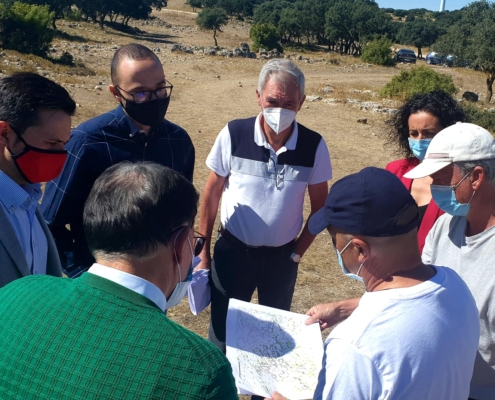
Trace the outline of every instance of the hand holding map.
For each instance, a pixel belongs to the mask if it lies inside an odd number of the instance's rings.
[[[321,368],[323,353],[323,346],[320,331],[318,324],[308,325],[304,324],[308,316],[241,301],[234,299],[230,299],[227,321],[227,357],[231,363],[236,383],[241,393],[248,393],[268,397],[275,391],[292,400],[311,398],[317,385],[318,374]]]

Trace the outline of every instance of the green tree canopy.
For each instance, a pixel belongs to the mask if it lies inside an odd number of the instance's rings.
[[[398,42],[402,44],[415,46],[418,50],[418,58],[422,58],[422,48],[431,46],[438,38],[441,32],[435,23],[431,21],[422,19],[417,19],[413,22],[408,22],[404,23],[399,31],[397,38]]]
[[[440,38],[434,46],[435,50],[441,53],[448,54],[454,54],[457,58],[457,63],[464,65],[468,64],[474,66],[478,66],[487,75],[486,82],[487,88],[486,101],[490,102],[493,92],[493,83],[495,79],[495,53],[493,45],[495,42],[495,4],[483,0],[472,3],[464,9],[461,19],[449,28],[446,34]]]
[[[251,27],[249,35],[253,42],[252,49],[254,51],[258,51],[261,47],[270,50],[275,48],[280,51],[283,50],[278,42],[280,38],[278,33],[276,27],[270,24],[255,24]]]
[[[341,41],[341,51],[348,54],[351,48],[354,54],[360,54],[362,45],[367,39],[371,39],[374,35],[387,33],[390,29],[390,16],[378,7],[377,3],[371,0],[333,0],[333,4],[329,8],[326,14],[326,18],[325,31],[328,39],[334,41]]]
[[[431,92],[435,90],[441,90],[451,95],[455,93],[456,89],[451,76],[439,73],[426,66],[422,66],[418,67],[415,67],[409,70],[402,70],[400,74],[394,76],[390,82],[380,91],[380,94],[385,97],[392,97],[404,99],[408,99],[417,94],[423,94]]]
[[[206,8],[201,11],[196,19],[196,22],[200,29],[213,31],[213,37],[215,42],[215,46],[218,46],[217,40],[216,36],[217,32],[221,32],[221,27],[227,24],[228,20],[227,14],[224,9],[216,7],[214,8]]]
[[[45,57],[53,38],[54,32],[51,28],[51,24],[54,17],[48,6],[31,5],[17,2],[10,4],[0,3],[0,37],[1,47],[18,51],[22,53],[29,53]]]
[[[197,10],[195,9],[202,7],[203,2],[201,1],[203,0],[187,0],[186,3],[187,4],[192,7],[194,13]]]
[[[391,47],[393,42],[385,36],[380,37],[376,38],[372,41],[368,42],[363,46],[363,50],[361,58],[363,61],[374,64],[386,66],[392,66],[396,64]]]

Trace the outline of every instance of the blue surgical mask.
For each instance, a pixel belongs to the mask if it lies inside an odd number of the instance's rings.
[[[470,204],[473,197],[474,198],[475,190],[468,203],[464,204],[457,201],[455,193],[455,190],[459,185],[469,174],[468,172],[455,186],[431,185],[431,193],[433,199],[440,209],[449,214],[455,216],[465,216],[469,213],[470,209]]]
[[[194,252],[190,241],[188,237],[189,245],[193,256],[188,272],[188,274],[185,281],[182,281],[181,274],[181,267],[177,259],[177,255],[175,254],[176,261],[178,266],[179,274],[179,281],[176,285],[166,304],[166,310],[171,308],[177,306],[186,295],[189,287],[191,283],[193,274],[193,269],[198,265],[200,261],[200,257],[194,257]],[[174,242],[174,250],[175,248],[175,241]],[[175,239],[176,241],[178,234]]]
[[[408,138],[409,144],[409,146],[415,157],[419,159],[422,162],[426,154],[428,148],[432,139],[419,139],[421,140],[416,139]]]
[[[355,275],[352,273],[345,267],[341,254],[345,251],[352,241],[352,240],[347,243],[347,245],[339,252],[337,249],[335,245],[332,240],[332,243],[338,259],[338,262],[344,274],[348,277],[352,279],[354,279],[362,283],[364,283],[364,282],[363,278],[359,276],[359,273],[361,269],[364,264],[364,260],[363,262],[358,269],[358,270]]]

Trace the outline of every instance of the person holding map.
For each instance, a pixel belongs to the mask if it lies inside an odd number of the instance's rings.
[[[319,322],[323,328],[345,319],[341,324],[332,331],[325,344],[325,352],[314,399],[435,399],[464,400],[469,397],[469,388],[479,340],[480,326],[475,301],[464,281],[451,269],[435,265],[427,265],[422,262],[418,246],[417,231],[419,217],[417,204],[400,180],[390,172],[369,166],[358,173],[347,176],[334,184],[323,207],[309,219],[309,230],[315,234],[328,229],[342,271],[350,278],[363,282],[367,290],[361,299],[317,306],[309,310],[307,324]],[[272,399],[284,399],[278,393],[274,393]]]
[[[283,310],[290,310],[297,274],[299,261],[314,239],[304,222],[303,209],[306,191],[309,196],[312,214],[321,208],[328,193],[328,181],[332,176],[329,151],[322,136],[297,122],[296,116],[305,100],[305,77],[299,67],[289,60],[271,60],[261,69],[256,92],[260,113],[254,117],[231,121],[220,132],[206,162],[211,171],[204,189],[200,212],[199,230],[206,235],[208,241],[204,247],[198,269],[211,269],[211,316],[209,340],[225,351],[227,309],[231,298],[249,302],[256,288],[259,304]],[[221,198],[221,228],[214,248],[213,261],[210,255],[210,242]]]

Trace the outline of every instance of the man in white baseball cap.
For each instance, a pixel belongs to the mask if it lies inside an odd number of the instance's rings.
[[[437,205],[447,213],[439,218],[427,237],[422,256],[423,263],[448,266],[456,271],[465,281],[473,294],[479,311],[481,328],[480,340],[471,385],[470,398],[478,400],[495,399],[495,263],[494,259],[495,239],[495,140],[489,132],[477,125],[466,123],[458,123],[439,132],[432,140],[423,162],[406,174],[406,178],[419,178],[430,175],[433,180],[431,187],[432,196]]]

